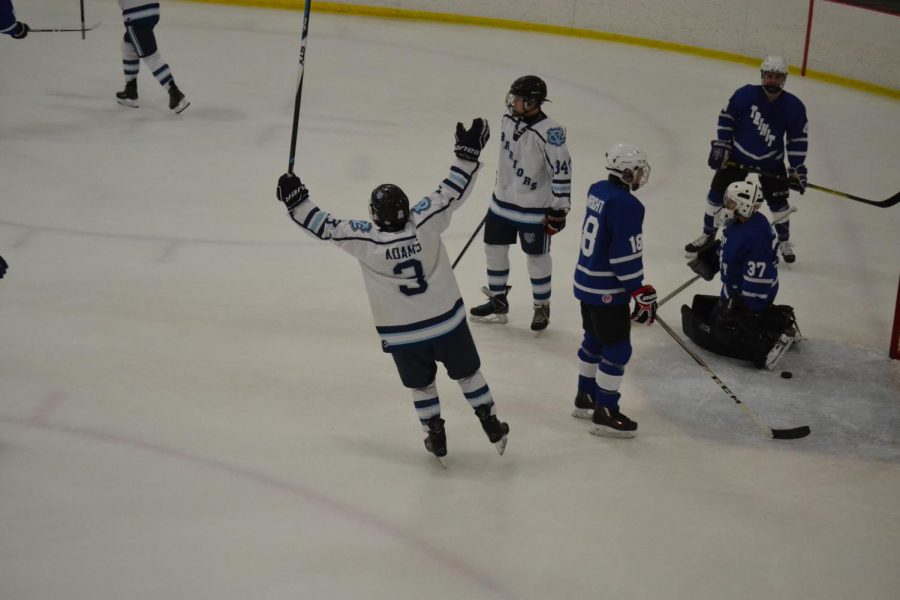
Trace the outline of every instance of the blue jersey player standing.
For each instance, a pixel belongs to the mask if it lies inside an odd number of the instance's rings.
[[[761,85],[746,85],[737,90],[718,117],[717,139],[712,141],[708,164],[716,173],[712,180],[703,221],[703,234],[685,247],[686,257],[691,258],[714,243],[716,232],[721,221],[717,216],[722,209],[725,190],[729,184],[747,178],[747,167],[773,174],[759,176],[762,192],[772,214],[784,262],[793,263],[796,258],[790,235],[788,195],[790,188],[803,194],[807,184],[807,170],[805,163],[808,144],[808,125],[805,106],[797,97],[783,89],[789,68],[783,57],[769,56],[761,63]],[[789,166],[785,169],[785,157]]]
[[[426,434],[425,447],[443,463],[448,448],[435,379],[438,361],[443,363],[451,379],[456,380],[491,443],[503,455],[510,426],[498,420],[492,394],[480,370],[480,359],[466,320],[465,308],[441,235],[449,225],[453,211],[464,203],[471,192],[480,166],[479,156],[490,135],[486,119],[475,119],[469,131],[457,123],[455,157],[447,176],[433,192],[411,207],[405,193],[395,184],[383,184],[373,190],[369,204],[371,221],[336,219],[313,203],[308,192],[295,174],[285,174],[279,180],[277,193],[294,222],[315,238],[330,241],[356,258],[360,263],[373,317],[383,350],[393,358],[403,385],[411,390],[417,415]]]
[[[632,354],[630,335],[631,320],[649,325],[654,322],[657,308],[657,298],[654,286],[643,284],[642,227],[645,209],[643,205],[632,193],[647,183],[651,171],[646,156],[640,149],[628,144],[617,144],[605,154],[609,179],[592,184],[588,192],[586,212],[583,223],[580,250],[574,278],[574,294],[580,302],[584,335],[578,354],[579,364],[578,389],[573,417],[593,419],[592,435],[631,438],[636,435],[637,424],[619,411],[620,388],[625,368]],[[636,302],[633,311],[628,308],[632,299]]]

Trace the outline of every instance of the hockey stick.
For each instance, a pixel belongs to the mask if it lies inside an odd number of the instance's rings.
[[[452,264],[451,269],[455,269],[455,268],[479,232],[485,224],[487,215],[481,220],[481,221],[476,229],[471,236],[457,257]]]
[[[849,199],[855,201],[874,206],[886,208],[900,203],[900,191],[884,201],[877,201],[866,199],[822,186],[811,183],[807,183],[807,187],[813,189]],[[725,166],[738,168],[750,172],[784,181],[790,179],[780,174],[771,172],[755,167],[739,164],[733,161],[726,161]]]
[[[729,397],[749,415],[753,422],[762,433],[773,439],[798,439],[808,436],[811,432],[808,425],[787,429],[776,429],[768,427],[762,424],[755,415],[721,380],[709,366],[692,350],[686,344],[657,314],[656,320],[663,328],[711,377]]]
[[[296,151],[296,146],[298,134],[299,116],[301,101],[305,61],[311,0],[305,0],[304,14],[303,18],[301,38],[301,43],[299,55],[299,65],[295,101],[293,115],[292,132],[289,158],[288,173],[293,174]]]
[[[76,28],[29,28],[29,33],[34,32],[85,32],[93,30],[100,26],[102,22],[98,22],[88,27]]]
[[[84,4],[84,0],[80,0],[80,10],[81,24],[81,28],[82,40],[86,39],[85,18]]]

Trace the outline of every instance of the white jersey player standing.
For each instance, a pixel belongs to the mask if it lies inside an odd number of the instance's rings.
[[[435,379],[438,361],[443,363],[450,378],[456,380],[491,442],[502,455],[507,442],[508,424],[498,421],[491,392],[480,370],[480,359],[465,318],[465,308],[440,234],[449,226],[452,214],[469,196],[481,164],[477,159],[489,136],[487,120],[476,118],[468,130],[457,123],[455,157],[448,174],[434,191],[411,207],[405,193],[394,184],[383,184],[373,190],[369,204],[371,221],[337,219],[313,203],[306,188],[295,174],[285,174],[278,180],[278,199],[285,204],[292,220],[313,237],[332,242],[356,258],[360,263],[371,310],[383,351],[391,354],[404,386],[411,389],[416,413],[426,434],[425,445],[442,463],[447,451],[446,436]]]
[[[125,106],[138,107],[137,79],[141,59],[149,67],[160,85],[166,89],[169,95],[169,108],[176,113],[180,113],[190,105],[185,96],[176,85],[169,65],[163,61],[158,51],[156,39],[153,29],[158,24],[160,16],[159,3],[145,0],[118,0],[121,9],[126,30],[121,46],[123,61],[123,70],[126,82],[124,90],[116,93],[117,102]]]
[[[509,246],[519,241],[527,257],[527,267],[531,281],[534,311],[531,329],[539,332],[549,325],[552,269],[550,238],[564,228],[570,206],[572,163],[566,143],[566,130],[542,111],[542,105],[547,99],[547,85],[538,76],[528,75],[515,79],[506,97],[507,111],[502,120],[499,160],[494,191],[485,221],[484,236],[488,286],[482,289],[490,298],[485,304],[472,308],[470,312],[472,321],[506,323],[509,306],[507,298],[510,265]]]

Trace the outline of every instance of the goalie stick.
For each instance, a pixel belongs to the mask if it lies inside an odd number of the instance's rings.
[[[288,173],[293,174],[298,134],[299,117],[304,73],[305,59],[310,11],[311,4],[311,0],[305,0],[304,13],[302,25],[301,40],[299,55],[299,65],[295,101],[293,115],[292,132],[289,158]]]
[[[90,26],[86,27],[83,26],[79,28],[29,28],[29,33],[34,32],[85,32],[93,30],[100,26],[102,22],[98,22]]]
[[[900,192],[897,193],[885,200],[881,201],[870,200],[815,184],[811,183],[807,183],[807,187],[813,189],[849,199],[855,201],[873,206],[885,208],[893,206],[900,203]],[[740,164],[733,161],[726,161],[725,166],[738,168],[746,171],[781,180],[787,180],[789,178],[777,173],[766,171],[757,167],[753,167]]]
[[[728,388],[708,365],[692,350],[686,344],[657,314],[656,320],[663,328],[711,377],[730,398],[747,413],[758,429],[765,435],[773,439],[799,439],[808,436],[812,430],[807,425],[786,429],[776,429],[763,425],[752,411]]]

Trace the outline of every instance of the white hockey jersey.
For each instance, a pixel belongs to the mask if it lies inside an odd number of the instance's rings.
[[[473,188],[480,163],[454,159],[449,173],[436,190],[411,207],[410,218],[404,230],[396,232],[382,232],[370,221],[338,220],[308,200],[295,207],[290,215],[294,222],[315,237],[332,242],[356,258],[360,264],[373,318],[385,352],[391,352],[429,343],[452,332],[465,323],[466,311],[441,235],[450,224],[452,212],[464,202]]]
[[[570,210],[572,163],[566,143],[566,130],[543,112],[539,120],[531,124],[507,111],[502,120],[499,159],[494,193],[490,205],[490,210],[497,215],[520,225],[542,225],[546,209]]]

